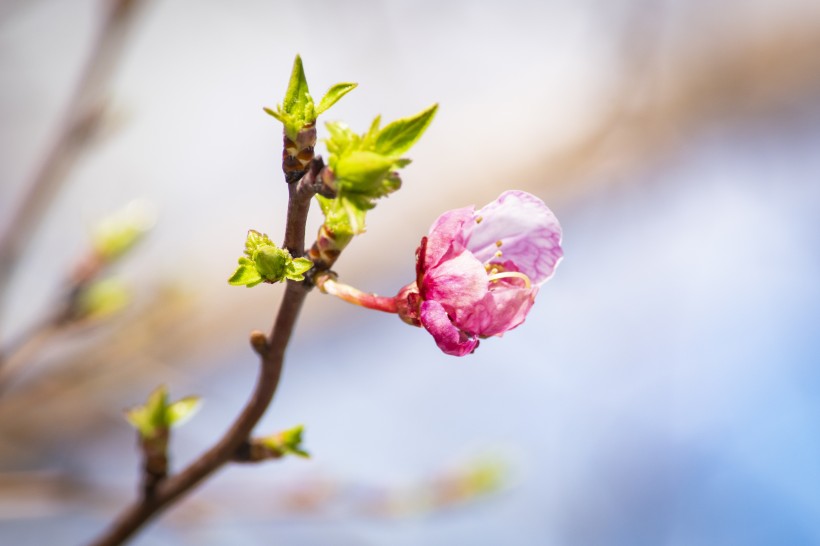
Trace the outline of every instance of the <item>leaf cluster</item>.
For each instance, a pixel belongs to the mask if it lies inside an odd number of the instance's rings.
[[[246,239],[244,255],[238,259],[239,266],[228,281],[231,285],[252,287],[262,282],[274,283],[283,281],[287,279],[298,281],[304,280],[304,275],[313,265],[310,259],[304,258],[293,258],[286,249],[282,249],[275,245],[267,235],[253,230],[249,230]]]
[[[195,396],[186,397],[169,404],[167,389],[164,385],[160,385],[150,394],[145,404],[126,411],[125,416],[129,423],[137,429],[142,437],[149,439],[154,438],[165,433],[173,426],[177,426],[183,423],[197,411],[200,405],[200,398]]]
[[[338,83],[330,87],[317,106],[314,102],[310,94],[301,58],[298,54],[294,62],[288,87],[283,102],[277,105],[276,109],[264,108],[265,112],[283,123],[286,135],[295,142],[300,129],[315,123],[317,117],[327,110],[346,94],[355,88],[358,84],[348,82]]]
[[[298,426],[285,430],[273,435],[258,439],[260,443],[275,453],[287,454],[294,455],[305,458],[309,458],[310,454],[302,448],[303,434],[304,428],[302,424]]]
[[[156,217],[156,211],[152,205],[144,201],[137,200],[130,203],[124,208],[101,220],[92,233],[92,244],[98,256],[109,262],[116,260],[133,248],[147,233],[153,227]]]
[[[345,123],[333,122],[325,124],[331,136],[326,141],[329,154],[328,164],[335,177],[337,198],[318,197],[322,210],[326,217],[326,226],[334,233],[353,235],[361,233],[365,230],[365,213],[375,206],[375,201],[399,189],[401,182],[397,170],[409,164],[411,160],[402,157],[420,138],[431,122],[439,106],[435,104],[415,115],[396,120],[381,128],[381,116],[376,117],[367,132],[361,135],[354,133]]]

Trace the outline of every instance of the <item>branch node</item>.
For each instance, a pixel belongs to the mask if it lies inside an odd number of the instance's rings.
[[[269,347],[267,338],[264,333],[258,330],[253,330],[250,335],[250,341],[254,351],[262,357],[266,357],[269,351]]]

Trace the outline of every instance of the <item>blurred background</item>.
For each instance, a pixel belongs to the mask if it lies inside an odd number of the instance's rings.
[[[325,115],[363,132],[376,113],[391,121],[439,101],[439,115],[411,154],[402,189],[368,215],[368,233],[354,241],[335,267],[345,283],[390,296],[414,277],[414,248],[437,215],[450,208],[485,204],[509,187],[535,192],[563,222],[565,258],[523,326],[460,360],[441,354],[427,332],[316,293],[308,299],[275,400],[256,431],[268,433],[302,423],[311,457],[226,468],[143,532],[133,544],[544,545],[820,544],[820,337],[820,3],[807,0],[729,0],[719,3],[676,0],[453,2],[125,1],[114,18],[103,0],[0,1],[0,230],[20,243],[1,287],[0,347],[24,346],[0,377],[0,539],[3,544],[80,544],[98,534],[135,495],[140,467],[135,435],[121,415],[163,382],[175,398],[196,393],[206,400],[201,412],[172,435],[172,465],[178,469],[217,439],[248,397],[258,366],[246,339],[250,329],[269,329],[281,290],[267,285],[248,290],[227,285],[250,227],[282,240],[286,197],[281,171],[281,126],[261,110],[282,100],[294,54],[301,53],[314,97],[341,80],[361,85]],[[130,305],[110,317],[42,333],[41,320],[53,312],[74,265],[88,252],[93,225],[135,198],[152,202],[157,212],[154,231],[110,271],[131,286]],[[320,225],[314,209],[307,235]]]

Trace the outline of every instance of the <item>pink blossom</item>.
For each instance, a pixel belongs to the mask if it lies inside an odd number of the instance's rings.
[[[416,251],[417,277],[415,282],[403,288],[396,298],[399,315],[408,323],[423,327],[432,334],[440,349],[449,355],[462,356],[473,352],[482,338],[501,335],[522,323],[534,302],[539,286],[551,277],[563,254],[561,246],[561,228],[555,216],[539,198],[522,191],[506,191],[498,199],[477,211],[470,207],[448,211],[438,218]]]

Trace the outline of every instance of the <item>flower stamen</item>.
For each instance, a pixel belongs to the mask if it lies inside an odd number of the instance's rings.
[[[504,278],[518,278],[522,279],[525,283],[525,288],[530,290],[531,286],[531,282],[529,278],[526,274],[519,272],[497,272],[497,269],[493,268],[489,273],[490,273],[488,280],[491,282],[497,281]]]

